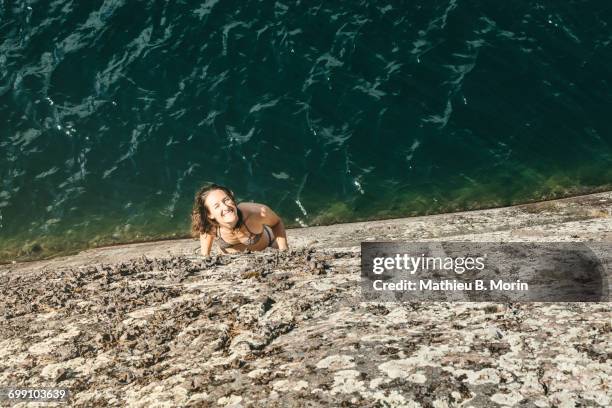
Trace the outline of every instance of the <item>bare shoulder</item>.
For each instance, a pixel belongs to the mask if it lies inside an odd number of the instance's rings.
[[[254,224],[263,224],[268,225],[272,227],[276,225],[280,222],[280,218],[278,216],[271,208],[264,204],[256,203],[242,203],[238,205],[240,209],[243,213],[245,222],[249,221],[248,222],[250,227]]]
[[[212,230],[208,232],[200,233],[200,240],[202,240],[216,238],[217,235],[215,229],[212,229]]]
[[[238,207],[242,212],[245,218],[251,218],[251,217],[259,219],[264,219],[268,217],[273,212],[267,205],[258,203],[246,202],[238,204]]]

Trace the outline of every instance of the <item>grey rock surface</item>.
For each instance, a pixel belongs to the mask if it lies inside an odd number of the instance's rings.
[[[332,406],[395,407],[512,406],[539,407],[610,406],[612,402],[612,303],[378,303],[362,301],[359,282],[360,242],[369,240],[546,241],[583,241],[612,242],[612,192],[599,194],[509,208],[289,230],[291,251],[219,256],[203,259],[197,255],[197,241],[185,240],[137,244],[89,250],[71,257],[1,266],[0,341],[0,384],[34,387],[49,386],[67,388],[72,392],[71,407],[118,406],[148,407],[195,406],[274,407]]]

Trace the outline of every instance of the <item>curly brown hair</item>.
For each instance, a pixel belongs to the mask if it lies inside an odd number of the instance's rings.
[[[201,234],[210,233],[211,230],[217,226],[216,222],[208,217],[209,213],[205,203],[206,198],[213,190],[223,190],[235,203],[236,201],[233,192],[229,189],[223,186],[212,183],[212,184],[204,186],[195,194],[194,203],[191,215],[191,232],[193,237],[198,238]],[[234,228],[239,228],[242,223],[242,214],[239,208],[237,212],[238,220]]]

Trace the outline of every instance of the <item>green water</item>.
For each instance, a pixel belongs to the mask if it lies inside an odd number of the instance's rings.
[[[291,227],[424,214],[508,205],[608,189],[612,186],[612,90],[610,85],[612,56],[608,23],[612,13],[607,2],[487,2],[479,1],[299,3],[226,1],[150,3],[121,1],[57,1],[50,4],[32,1],[16,5],[0,1],[0,178],[0,262],[46,257],[94,246],[188,235],[193,193],[205,182],[229,185],[241,200],[268,203]]]

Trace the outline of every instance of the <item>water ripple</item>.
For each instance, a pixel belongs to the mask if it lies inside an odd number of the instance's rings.
[[[137,3],[118,0],[83,2],[64,0],[10,3],[0,0],[0,115],[4,121],[0,141],[0,245],[16,245],[0,252],[18,254],[25,241],[41,240],[44,248],[67,246],[64,232],[71,231],[71,245],[160,237],[186,232],[191,194],[204,181],[224,182],[249,200],[271,203],[284,218],[298,225],[459,209],[482,203],[509,203],[604,185],[610,181],[611,131],[608,118],[612,108],[609,45],[612,41],[605,13],[585,4],[465,2],[450,0],[404,4],[389,1],[330,3],[241,2],[239,7],[222,1]]]

